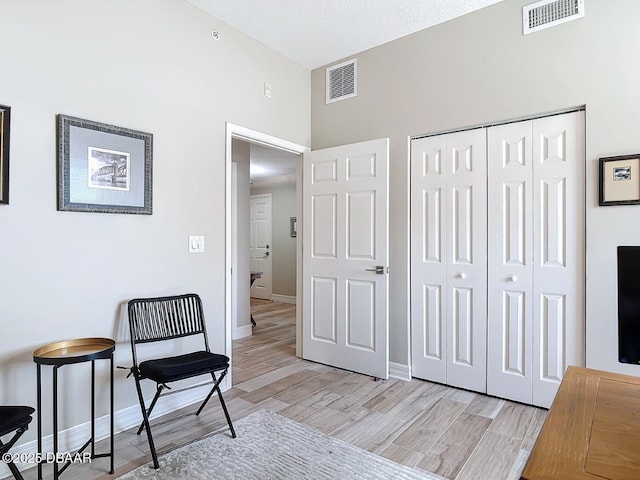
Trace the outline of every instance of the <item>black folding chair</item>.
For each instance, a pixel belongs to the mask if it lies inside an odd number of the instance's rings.
[[[5,444],[0,438],[0,455],[9,468],[11,472],[16,480],[23,480],[23,477],[14,462],[4,456],[13,446],[22,435],[28,428],[28,424],[32,421],[32,415],[36,409],[28,406],[0,406],[0,437],[13,433],[13,437]]]
[[[139,435],[145,428],[155,469],[160,468],[149,423],[149,417],[163,390],[171,388],[166,384],[209,373],[213,379],[213,387],[195,414],[200,413],[214,392],[217,393],[233,438],[236,434],[219,386],[226,375],[229,367],[229,358],[224,355],[210,352],[201,299],[196,293],[176,296],[134,299],[128,302],[128,311],[133,361],[131,372],[135,379],[143,420],[137,432]],[[202,334],[204,350],[194,351],[176,356],[147,360],[138,364],[136,348],[140,344],[165,341]],[[148,378],[156,383],[156,393],[148,409],[146,409],[140,381]]]

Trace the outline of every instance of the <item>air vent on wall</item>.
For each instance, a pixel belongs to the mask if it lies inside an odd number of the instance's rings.
[[[584,0],[543,0],[523,7],[523,34],[527,34],[580,18],[584,17]]]
[[[357,58],[343,63],[326,68],[326,104],[352,97],[357,96]]]

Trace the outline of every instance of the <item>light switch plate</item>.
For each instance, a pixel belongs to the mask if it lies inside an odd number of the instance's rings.
[[[205,240],[204,236],[189,236],[189,253],[201,253],[205,251]]]

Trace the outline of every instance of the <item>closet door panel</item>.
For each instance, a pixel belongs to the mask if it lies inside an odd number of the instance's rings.
[[[482,392],[486,391],[486,223],[480,212],[486,211],[486,135],[483,128],[469,131],[424,138],[412,141],[411,192],[411,287],[412,376]]]
[[[532,122],[519,122],[489,128],[487,132],[488,164],[488,343],[487,370],[487,393],[527,403],[532,402],[532,351],[533,273],[531,240],[533,219],[532,204]]]
[[[486,129],[477,129],[448,135],[447,179],[447,250],[447,384],[480,392],[486,392],[486,278],[487,248],[486,243],[487,227],[484,215],[487,207],[486,176]]]
[[[526,346],[526,327],[525,304],[526,292],[522,291],[503,291],[502,321],[503,339],[504,346],[502,356],[502,370],[516,376],[525,377],[526,373],[525,367],[526,363],[525,353],[528,349]]]
[[[446,263],[445,208],[446,195],[445,148],[439,137],[429,137],[412,141],[411,146],[411,331],[412,357],[412,376],[446,384],[446,309],[445,300],[447,267]]]
[[[533,262],[534,266],[533,357],[533,404],[545,407],[550,406],[568,365],[584,365],[584,178],[584,111],[533,120],[534,189],[533,193],[534,211]]]

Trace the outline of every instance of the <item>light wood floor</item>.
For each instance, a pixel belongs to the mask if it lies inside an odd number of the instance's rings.
[[[404,381],[397,380],[375,381],[369,377],[295,358],[295,308],[289,304],[253,300],[252,311],[257,323],[253,335],[233,342],[233,388],[224,394],[232,419],[236,421],[259,409],[268,409],[359,447],[403,464],[428,471],[450,480],[504,480],[518,479],[546,416],[545,410],[420,380]],[[218,402],[214,398],[198,418],[190,408],[152,422],[157,449],[160,454],[197,439],[211,432],[227,428]],[[65,480],[114,478],[150,461],[145,435],[138,436],[131,430],[116,435],[116,475],[107,474],[108,459],[97,459],[88,465],[73,465],[62,475]],[[36,479],[36,468],[25,471],[25,479]],[[49,471],[44,478],[52,478]]]

